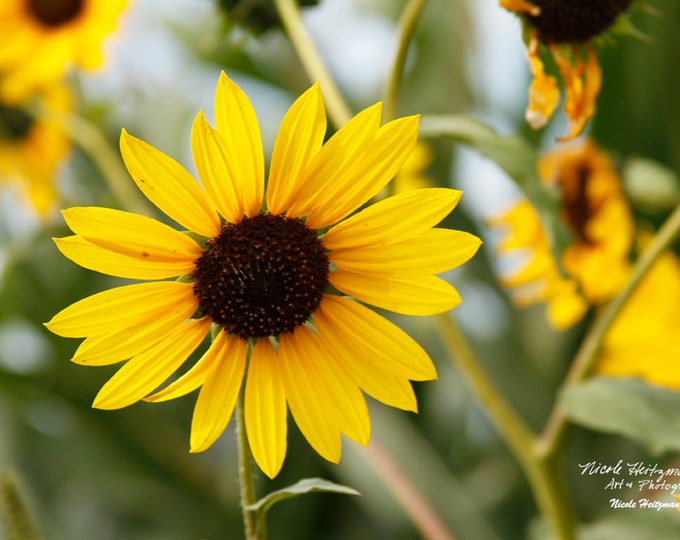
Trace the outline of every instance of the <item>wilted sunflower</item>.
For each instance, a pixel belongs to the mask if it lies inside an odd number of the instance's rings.
[[[0,185],[18,184],[38,213],[44,215],[53,205],[56,199],[55,172],[58,164],[63,159],[69,148],[69,142],[63,131],[49,119],[31,116],[25,108],[38,102],[40,106],[47,114],[59,114],[71,109],[71,98],[67,90],[59,85],[52,85],[41,90],[30,103],[21,107],[4,103],[0,99]]]
[[[560,94],[555,77],[545,73],[544,64],[539,55],[542,44],[549,51],[558,67],[564,83],[566,97],[564,108],[569,121],[568,133],[562,140],[574,138],[582,132],[588,121],[595,113],[595,101],[600,90],[602,77],[593,40],[611,28],[615,21],[627,11],[633,0],[499,0],[502,7],[522,15],[522,19],[529,31],[528,56],[533,79],[529,89],[529,101],[526,111],[527,122],[535,129],[543,127],[550,119],[560,100]]]
[[[318,85],[313,86],[294,102],[285,116],[274,147],[266,190],[262,147],[257,120],[247,96],[222,73],[215,93],[216,130],[198,113],[190,139],[201,186],[179,164],[146,143],[123,132],[120,147],[127,168],[140,189],[162,211],[191,232],[184,233],[144,216],[103,208],[71,208],[63,213],[75,236],[55,240],[62,253],[81,266],[115,276],[154,281],[130,285],[95,294],[61,311],[46,326],[65,337],[86,337],[72,360],[83,365],[106,365],[128,360],[98,393],[93,406],[104,409],[122,408],[144,398],[152,402],[175,398],[201,387],[194,413],[190,447],[194,453],[208,448],[226,427],[244,383],[246,433],[256,462],[270,478],[278,473],[286,453],[287,406],[303,434],[318,453],[334,463],[340,459],[342,433],[365,445],[369,437],[369,419],[362,391],[385,403],[409,411],[418,407],[409,381],[437,377],[429,356],[411,337],[362,303],[405,314],[428,315],[449,310],[461,301],[454,287],[433,275],[465,263],[478,250],[479,239],[464,232],[433,227],[457,205],[461,192],[449,189],[414,190],[379,202],[351,215],[381,190],[402,166],[416,143],[418,118],[409,116],[380,126],[381,104],[366,108],[323,144],[326,126],[325,110]],[[177,370],[213,328],[213,341],[206,353],[183,376],[149,396]],[[181,275],[179,281],[158,281]]]
[[[522,201],[502,215],[490,220],[491,226],[508,226],[504,238],[498,246],[501,252],[524,250],[530,261],[519,270],[503,277],[504,286],[513,289],[517,304],[526,305],[541,301],[547,301],[549,319],[556,328],[567,328],[580,320],[589,305],[598,305],[612,298],[626,282],[630,272],[629,253],[632,246],[634,230],[632,216],[618,176],[609,157],[590,140],[583,140],[556,149],[544,155],[539,163],[539,175],[544,183],[557,187],[561,196],[561,218],[572,234],[572,242],[564,249],[560,263],[562,271],[555,260],[537,211],[528,201]]]
[[[22,101],[40,86],[60,80],[69,66],[74,65],[89,69],[97,67],[102,63],[102,39],[114,30],[118,16],[127,4],[127,0],[3,0],[0,4],[0,31],[3,41],[0,51],[0,95],[4,100],[16,103]]]

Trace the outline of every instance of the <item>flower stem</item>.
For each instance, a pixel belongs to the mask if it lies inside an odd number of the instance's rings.
[[[61,130],[92,160],[101,172],[106,183],[113,194],[127,211],[150,216],[154,216],[154,209],[136,188],[125,168],[122,164],[119,154],[115,152],[99,128],[95,125],[81,116],[73,114],[49,114],[44,111],[40,111],[41,114],[46,115],[48,119],[56,123]]]
[[[582,342],[563,384],[563,388],[579,383],[590,373],[597,359],[602,343],[607,332],[639,284],[664,250],[666,250],[680,233],[680,205],[678,205],[654,237],[649,245],[638,259],[633,269],[630,279],[622,290],[607,306],[595,321],[591,329]],[[558,403],[554,408],[539,441],[539,451],[544,455],[549,456],[555,452],[564,434],[567,423],[564,412]]]
[[[295,0],[275,0],[275,4],[292,43],[308,75],[312,81],[318,81],[322,91],[329,116],[337,127],[344,125],[352,116],[352,112],[347,104],[329,72],[309,33],[303,23],[300,10]]]
[[[561,477],[558,473],[556,455],[546,456],[537,453],[536,437],[506,399],[498,390],[478,361],[472,348],[456,323],[447,314],[441,314],[436,319],[443,340],[449,351],[449,355],[484,408],[493,421],[524,472],[530,485],[540,511],[544,518],[553,530],[554,537],[560,540],[570,540],[574,538],[574,522],[571,509]]]
[[[244,529],[244,535],[246,540],[259,540],[263,538],[264,531],[258,531],[256,524],[256,512],[249,509],[255,502],[255,491],[251,455],[245,429],[244,402],[245,387],[241,389],[236,405],[236,426],[238,449],[239,474],[241,506],[243,515]]]
[[[407,56],[409,46],[413,36],[419,18],[428,0],[410,0],[402,13],[399,22],[399,36],[398,45],[390,75],[387,85],[384,102],[384,117],[385,121],[391,120],[395,116],[399,92],[402,82],[403,70]]]

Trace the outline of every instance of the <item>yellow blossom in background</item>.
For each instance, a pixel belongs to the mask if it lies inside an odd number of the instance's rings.
[[[413,151],[397,174],[392,182],[393,193],[397,194],[411,190],[432,187],[432,180],[426,176],[425,172],[432,162],[433,158],[432,151],[425,143],[419,142],[414,147]]]
[[[577,0],[500,0],[501,6],[520,15],[530,34],[527,50],[532,79],[529,89],[529,98],[526,113],[527,122],[535,129],[540,129],[550,120],[560,100],[560,95],[556,77],[546,73],[540,54],[543,45],[557,65],[564,83],[565,99],[564,107],[569,123],[568,132],[561,140],[571,139],[581,134],[587,123],[595,115],[595,104],[602,82],[602,76],[594,44],[596,38],[607,31],[630,6],[633,0],[609,0],[603,1]]]
[[[0,96],[4,101],[16,104],[26,99],[39,87],[61,80],[69,67],[74,66],[90,69],[100,66],[103,60],[102,49],[103,38],[115,30],[120,14],[127,4],[126,0],[4,0],[0,4],[0,35],[2,39],[0,46]]]
[[[680,296],[680,259],[672,252],[663,253],[639,285],[605,336],[598,363],[595,370],[597,374],[628,377],[640,377],[651,383],[680,390]]]
[[[505,235],[497,247],[501,254],[517,252],[526,256],[528,260],[519,270],[512,271],[502,277],[502,285],[513,290],[513,300],[521,306],[543,301],[547,302],[549,319],[556,328],[568,328],[580,320],[589,305],[598,305],[611,299],[625,283],[632,268],[628,258],[633,240],[634,229],[632,217],[620,180],[609,157],[591,141],[586,139],[562,146],[544,154],[538,165],[539,176],[545,184],[555,187],[560,195],[560,217],[572,234],[572,242],[565,247],[559,266],[555,260],[538,213],[528,201],[523,200],[507,212],[490,220],[489,225],[505,228]]]
[[[113,276],[146,281],[101,292],[65,308],[46,325],[60,336],[85,338],[72,360],[83,365],[107,365],[127,361],[97,394],[94,407],[114,410],[142,400],[161,401],[176,398],[200,388],[192,423],[190,447],[194,453],[207,449],[225,429],[243,385],[246,433],[255,461],[269,477],[278,474],[286,453],[287,409],[312,447],[332,463],[340,460],[342,433],[362,444],[368,443],[370,428],[364,392],[389,405],[414,412],[418,406],[409,381],[435,379],[436,371],[426,352],[404,332],[363,303],[404,314],[426,315],[448,311],[461,301],[455,288],[435,275],[470,260],[481,241],[468,233],[434,227],[457,205],[461,192],[442,188],[414,190],[383,200],[352,214],[380,191],[400,169],[416,144],[418,117],[406,117],[380,126],[380,103],[359,113],[324,144],[327,117],[318,84],[298,98],[285,115],[273,151],[266,190],[262,144],[255,112],[243,91],[222,73],[215,98],[216,130],[199,113],[194,122],[190,141],[200,184],[179,164],[153,147],[123,131],[120,148],[127,168],[139,188],[157,207],[191,233],[180,232],[152,218],[105,208],[71,208],[62,214],[75,235],[55,240],[62,254],[81,266]],[[213,344],[185,374],[159,390],[210,333]]]
[[[49,119],[31,116],[23,107],[0,102],[0,185],[6,187],[10,185],[18,185],[36,211],[43,216],[54,204],[57,197],[55,173],[57,166],[69,150],[69,142],[62,130]],[[26,107],[37,102],[46,114],[59,114],[70,110],[72,103],[69,92],[63,86],[53,85],[43,89]]]

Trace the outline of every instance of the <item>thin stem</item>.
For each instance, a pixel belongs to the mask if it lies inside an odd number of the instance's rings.
[[[597,359],[603,341],[607,332],[630,298],[636,288],[659,257],[670,245],[680,233],[680,206],[679,204],[655,236],[647,248],[638,259],[634,267],[630,278],[626,285],[621,291],[607,306],[596,320],[580,347],[571,366],[563,384],[563,388],[579,383],[590,373]],[[545,455],[549,455],[555,452],[565,432],[567,422],[564,412],[558,403],[554,408],[551,415],[541,436],[539,450]]]
[[[455,540],[421,493],[390,454],[377,440],[373,435],[371,442],[363,452],[378,474],[383,480],[424,538],[431,540]]]
[[[408,50],[420,16],[428,0],[410,0],[401,15],[398,26],[399,30],[398,48],[396,53],[385,93],[384,106],[384,114],[385,122],[395,117],[399,92],[401,87],[404,66],[406,61]]]
[[[263,537],[258,534],[256,523],[256,513],[249,509],[256,501],[251,455],[245,429],[244,402],[244,388],[241,389],[236,405],[236,416],[237,424],[236,428],[238,445],[239,474],[241,505],[243,516],[245,536],[246,540],[257,540]]]
[[[122,162],[118,153],[113,150],[106,138],[98,127],[84,118],[74,114],[50,114],[45,111],[40,111],[46,118],[56,123],[61,130],[77,145],[84,151],[100,170],[106,183],[113,194],[120,202],[126,210],[148,216],[154,216],[154,209],[136,188]]]
[[[353,116],[351,111],[325,65],[302,20],[300,10],[295,0],[275,0],[275,4],[292,43],[308,75],[312,81],[319,81],[328,113],[336,127],[342,126]]]
[[[555,537],[561,540],[570,540],[574,538],[574,522],[571,509],[561,477],[558,473],[554,456],[547,457],[538,455],[536,451],[535,436],[496,387],[478,361],[472,348],[458,326],[449,316],[442,314],[436,318],[441,335],[450,353],[449,355],[486,411],[493,421],[526,475],[540,511],[553,530]]]

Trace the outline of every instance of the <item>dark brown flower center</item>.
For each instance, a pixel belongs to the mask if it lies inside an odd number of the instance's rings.
[[[243,339],[278,335],[288,332],[307,321],[320,304],[324,290],[328,282],[329,262],[322,244],[315,233],[300,220],[264,213],[250,218],[244,218],[239,224],[226,224],[219,235],[208,242],[208,247],[196,262],[193,274],[194,294],[199,298],[199,310],[230,333],[237,334]]]
[[[593,240],[589,236],[587,230],[587,225],[598,210],[599,206],[593,201],[588,192],[588,186],[592,171],[590,167],[586,164],[580,164],[574,173],[574,177],[566,179],[560,182],[560,186],[562,191],[562,203],[563,215],[570,229],[575,236],[581,243],[592,244]]]
[[[85,0],[28,0],[28,10],[37,20],[45,26],[52,27],[61,25],[70,21],[77,17],[82,10]]]
[[[34,121],[30,115],[20,108],[16,107],[10,107],[0,104],[0,140],[5,141],[17,141],[26,138],[30,132]]]
[[[628,8],[633,0],[530,0],[542,9],[538,17],[527,16],[529,23],[537,29],[539,38],[543,42],[561,43],[584,42],[600,34],[612,25],[616,18]]]

